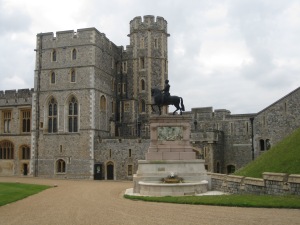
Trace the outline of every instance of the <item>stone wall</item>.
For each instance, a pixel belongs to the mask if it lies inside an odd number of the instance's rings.
[[[29,165],[30,163],[30,157],[25,159],[22,158],[22,147],[27,146],[30,150],[31,144],[31,123],[32,121],[31,116],[32,110],[31,106],[33,89],[21,89],[17,90],[12,90],[0,91],[0,145],[5,143],[10,143],[13,150],[13,155],[12,159],[7,159],[3,152],[0,150],[0,176],[11,176],[15,175],[19,176],[24,174],[24,164],[28,169],[27,173],[30,173]],[[24,112],[27,116],[26,121],[29,119],[30,121],[30,125],[23,120]],[[5,125],[4,121],[8,119],[10,121]],[[26,126],[25,131],[23,128],[25,122]],[[7,119],[7,113],[10,115]]]
[[[101,163],[103,168],[103,172],[102,177],[103,179],[107,179],[107,165],[113,164],[114,168],[114,175],[113,180],[132,180],[133,176],[136,172],[138,168],[138,160],[145,160],[145,155],[149,147],[150,143],[150,139],[144,139],[134,138],[130,139],[114,138],[107,138],[105,139],[95,141],[95,150],[94,155],[95,159],[95,163]],[[133,169],[132,174],[128,174],[128,165],[132,165]]]
[[[300,127],[300,88],[298,88],[293,91],[269,106],[261,111],[257,113],[257,115],[254,119],[254,141],[255,157],[259,156],[262,153],[269,148],[273,146]]]
[[[249,177],[239,176],[220,174],[211,173],[211,186],[212,190],[216,190],[234,194],[244,194],[267,195],[300,195],[300,174],[290,174],[290,175],[282,173],[273,173],[265,172],[262,179]]]

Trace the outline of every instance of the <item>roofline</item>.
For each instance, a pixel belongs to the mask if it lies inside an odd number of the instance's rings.
[[[263,112],[265,111],[279,102],[291,95],[300,90],[300,87],[297,88],[291,92],[281,98],[273,103],[273,104],[270,105],[258,112],[257,115],[258,115]]]

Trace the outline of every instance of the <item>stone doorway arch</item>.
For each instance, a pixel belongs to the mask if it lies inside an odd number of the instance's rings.
[[[114,163],[110,161],[110,163],[109,161],[106,165],[106,174],[107,180],[114,180]]]

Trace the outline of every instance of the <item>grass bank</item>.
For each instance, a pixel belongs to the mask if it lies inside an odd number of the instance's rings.
[[[20,183],[0,183],[0,206],[2,206],[25,198],[29,196],[40,192],[49,188],[50,188],[50,186],[42,185],[24,184]]]
[[[147,201],[152,202],[157,202],[172,203],[183,204],[206,205],[220,206],[243,207],[271,208],[287,208],[300,209],[300,196],[268,196],[246,195],[230,195],[208,196],[184,196],[176,197],[172,196],[160,197],[133,196],[127,195],[123,195],[126,199]]]
[[[249,177],[262,178],[262,173],[265,172],[286,173],[291,174],[300,174],[300,129],[297,130],[267,151],[265,152],[256,159],[244,167],[234,173],[236,175]]]

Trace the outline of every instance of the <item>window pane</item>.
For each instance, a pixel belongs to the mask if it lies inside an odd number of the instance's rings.
[[[74,120],[74,132],[78,132],[78,128],[77,117],[75,117]]]
[[[53,132],[57,132],[57,118],[53,118]]]
[[[52,104],[49,104],[49,116],[52,116]]]
[[[69,115],[73,115],[73,104],[71,102],[69,105]]]
[[[26,132],[30,132],[30,119],[27,119],[27,121]]]
[[[54,111],[53,115],[57,115],[57,104],[54,104]]]
[[[69,118],[69,132],[72,132],[73,130],[72,122],[72,118]]]
[[[74,115],[78,115],[77,104],[75,101],[74,106]]]
[[[48,123],[48,132],[51,133],[52,133],[52,129],[53,131],[52,126],[52,118],[49,118]]]
[[[23,125],[22,123],[23,128],[22,126],[22,132],[27,132],[26,128],[27,122],[26,124],[26,119],[23,119]]]

